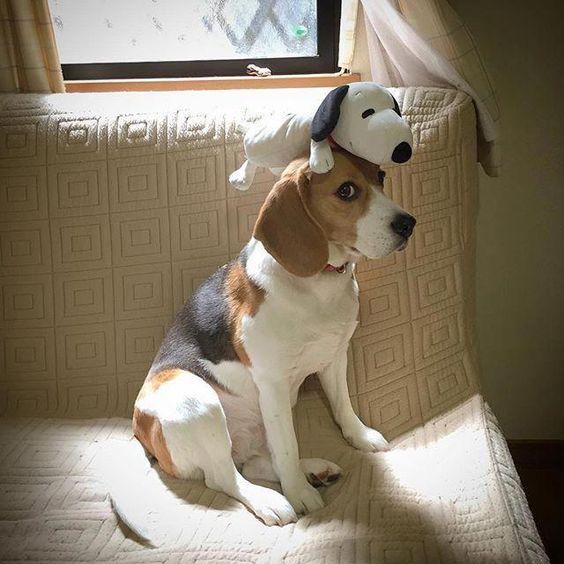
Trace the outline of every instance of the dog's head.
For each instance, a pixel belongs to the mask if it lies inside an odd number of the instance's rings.
[[[329,93],[320,106],[312,120],[311,136],[314,141],[320,141],[331,136],[340,147],[375,164],[404,163],[411,158],[413,141],[411,129],[402,117],[398,103],[388,90],[372,82],[358,82],[336,88]]]
[[[267,251],[287,270],[293,274],[302,277],[312,276],[324,269],[328,262],[330,242],[342,248],[352,260],[359,257],[379,258],[405,247],[415,224],[415,219],[383,194],[383,173],[379,167],[343,151],[334,151],[335,166],[329,173],[319,175],[311,173],[307,159],[299,159],[290,164],[271,191],[262,207],[254,229],[254,237],[262,242]]]

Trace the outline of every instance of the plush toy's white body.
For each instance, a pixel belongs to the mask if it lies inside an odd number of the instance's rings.
[[[310,152],[310,167],[313,172],[321,174],[333,169],[333,157],[331,152],[330,139],[346,150],[373,163],[381,165],[406,162],[411,156],[412,136],[410,128],[401,116],[398,104],[388,90],[373,82],[358,82],[332,90],[316,111],[287,115],[269,122],[262,122],[250,128],[243,139],[247,161],[229,177],[230,183],[239,190],[247,190],[252,183],[257,167],[268,168],[277,175],[294,159]]]
[[[246,134],[244,140],[245,152],[248,160],[252,161],[255,165],[271,169],[283,169],[298,156],[306,154],[309,149],[311,124],[313,117],[313,112],[302,114],[290,114],[271,121],[263,121],[250,128]]]

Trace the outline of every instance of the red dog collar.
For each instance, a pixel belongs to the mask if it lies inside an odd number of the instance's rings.
[[[325,272],[336,272],[340,274],[346,272],[346,267],[347,269],[348,262],[338,267],[336,267],[330,264],[327,264],[323,270]]]

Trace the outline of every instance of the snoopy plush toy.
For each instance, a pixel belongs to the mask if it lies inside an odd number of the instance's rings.
[[[398,103],[388,90],[374,82],[358,82],[336,88],[327,95],[315,113],[289,114],[272,122],[260,123],[250,128],[244,138],[244,146],[247,159],[241,167],[230,175],[229,181],[238,190],[247,190],[252,183],[258,166],[268,168],[275,174],[279,174],[295,158],[310,152],[310,167],[313,172],[321,174],[331,170],[334,164],[331,148],[332,143],[374,164],[382,165],[407,162],[412,154],[412,133],[407,123],[402,117]]]

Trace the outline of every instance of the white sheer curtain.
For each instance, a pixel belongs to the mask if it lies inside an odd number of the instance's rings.
[[[493,87],[481,60],[475,44],[466,27],[445,0],[361,0],[364,13],[372,79],[387,86],[429,85],[457,88],[469,94],[474,100],[478,118],[478,159],[489,176],[498,176],[500,167],[498,132],[499,111]],[[352,64],[355,40],[354,33],[341,36],[339,63],[342,67],[354,71]],[[359,0],[343,0],[341,30],[355,29],[350,20],[357,15]]]
[[[338,66],[343,69],[350,70],[353,63],[353,59],[355,46],[355,35],[359,4],[358,0],[341,0],[341,12],[339,42],[338,61]]]

